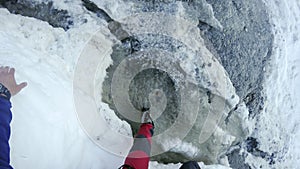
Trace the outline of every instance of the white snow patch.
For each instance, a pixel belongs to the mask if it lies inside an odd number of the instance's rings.
[[[167,164],[169,165],[162,164],[155,162],[150,162],[149,169],[179,169],[182,164],[181,163],[175,164]],[[198,164],[201,168],[202,169],[230,169],[232,168],[228,167],[220,165],[205,165],[204,163],[200,162]]]
[[[267,97],[266,104],[264,111],[260,116],[257,124],[259,129],[256,136],[260,142],[259,149],[266,152],[275,152],[275,157],[276,163],[272,166],[275,168],[291,168],[299,165],[300,153],[300,145],[299,141],[300,137],[300,133],[299,126],[300,116],[299,112],[300,108],[300,90],[299,92],[300,78],[299,76],[300,70],[300,2],[296,0],[290,1],[266,1],[273,22],[275,27],[274,29],[275,39],[272,59],[269,66],[266,69],[266,81],[264,86]],[[254,167],[260,166],[263,168],[269,168],[269,162],[260,158],[249,155],[247,159],[250,165]]]
[[[17,68],[17,81],[28,81],[28,86],[20,94],[12,99],[13,105],[13,109],[12,134],[10,142],[11,146],[11,163],[16,168],[60,168],[64,169],[77,168],[117,168],[122,164],[124,159],[111,154],[103,150],[94,144],[82,130],[78,121],[75,109],[73,105],[72,90],[72,75],[79,55],[86,42],[100,26],[91,22],[65,33],[62,29],[56,28],[52,28],[48,23],[31,18],[10,14],[6,9],[0,9],[0,20],[1,24],[0,33],[0,59],[1,65],[7,65]]]

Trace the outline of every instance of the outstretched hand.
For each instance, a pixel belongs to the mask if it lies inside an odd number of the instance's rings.
[[[0,83],[4,85],[10,92],[12,96],[13,96],[20,92],[23,88],[27,86],[27,84],[26,82],[20,83],[22,84],[17,84],[15,78],[15,69],[13,68],[7,67],[9,66],[3,67],[4,66],[0,67]]]

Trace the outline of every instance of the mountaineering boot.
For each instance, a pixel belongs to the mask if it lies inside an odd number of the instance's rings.
[[[150,114],[150,110],[148,109],[143,108],[142,111],[141,123],[149,123],[153,124],[153,121]]]

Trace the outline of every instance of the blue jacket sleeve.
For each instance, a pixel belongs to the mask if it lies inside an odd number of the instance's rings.
[[[2,97],[0,97],[0,169],[12,169],[12,167],[10,165],[10,149],[9,145],[10,131],[10,123],[12,119],[12,114],[10,110],[11,106],[11,105],[10,101]]]

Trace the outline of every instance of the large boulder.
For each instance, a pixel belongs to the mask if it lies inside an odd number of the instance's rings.
[[[253,128],[251,120],[259,111],[259,106],[252,102],[263,104],[263,98],[260,93],[263,74],[264,63],[268,57],[272,43],[272,35],[268,28],[268,19],[262,2],[258,1],[254,4],[245,2],[225,2],[203,1],[180,2],[176,1],[150,2],[130,1],[129,5],[132,12],[122,14],[120,10],[115,17],[121,23],[122,29],[128,33],[129,37],[113,47],[113,52],[111,56],[113,63],[107,70],[107,77],[103,86],[102,98],[115,112],[120,118],[129,122],[134,134],[138,129],[139,111],[143,107],[150,107],[152,93],[157,90],[161,95],[157,110],[152,109],[155,119],[156,126],[152,154],[152,159],[163,163],[182,162],[192,159],[209,163],[226,163],[227,155],[231,153],[230,149],[246,140]],[[107,7],[104,0],[100,6]]]

